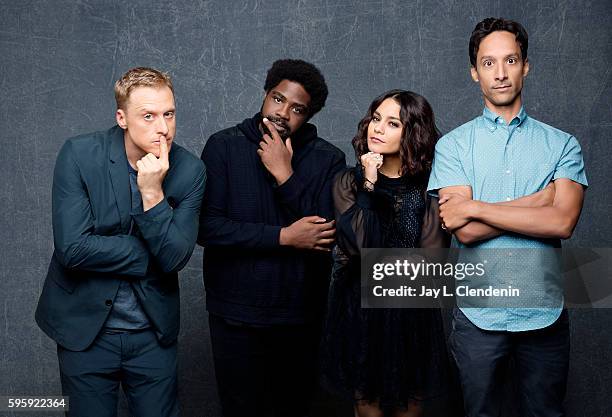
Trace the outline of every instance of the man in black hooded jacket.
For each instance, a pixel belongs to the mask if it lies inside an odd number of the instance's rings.
[[[303,60],[277,60],[268,72],[264,88],[265,96],[260,112],[236,126],[217,132],[209,138],[202,153],[208,172],[200,223],[198,242],[205,247],[203,271],[216,376],[224,416],[260,416],[270,411],[279,416],[301,416],[307,413],[316,378],[316,355],[322,314],[325,304],[331,265],[330,253],[335,233],[333,200],[331,190],[334,176],[345,167],[345,157],[342,151],[317,136],[316,126],[306,122],[323,107],[328,93],[324,78],[315,66]]]

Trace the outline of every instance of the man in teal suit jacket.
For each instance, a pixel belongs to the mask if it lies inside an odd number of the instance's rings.
[[[115,85],[117,126],[105,131],[88,134],[69,139],[63,146],[57,158],[53,181],[53,227],[55,247],[36,313],[36,321],[43,331],[57,342],[63,394],[70,397],[70,416],[115,416],[118,386],[122,384],[133,416],[178,416],[176,369],[176,342],[179,329],[179,302],[178,271],[185,266],[193,251],[198,229],[198,220],[204,186],[205,170],[201,160],[173,142],[176,129],[173,86],[168,75],[149,68],[134,68],[122,76]]]

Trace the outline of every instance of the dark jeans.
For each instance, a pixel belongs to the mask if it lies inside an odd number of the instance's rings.
[[[214,315],[209,315],[211,338],[218,389],[224,417],[233,417],[286,416],[299,417],[307,415],[316,383],[317,368],[316,358],[319,336],[318,327],[311,325],[298,325],[255,327],[233,323]]]
[[[564,309],[558,320],[546,328],[522,332],[491,331],[483,330],[472,324],[462,312],[456,308],[453,315],[453,328],[450,338],[451,351],[458,366],[463,393],[466,417],[498,417],[501,413],[503,378],[510,358],[513,359],[517,374],[521,416],[526,417],[559,417],[564,416],[563,402],[565,394],[569,364],[569,350],[570,344],[568,314]]]
[[[177,343],[167,347],[160,346],[153,331],[146,330],[132,333],[108,333],[103,330],[88,350],[78,352],[67,350],[58,345],[58,354],[63,395],[69,396],[69,417],[111,417],[117,415],[118,388],[121,383],[125,392],[131,415],[135,417],[174,417],[179,415],[177,392]]]

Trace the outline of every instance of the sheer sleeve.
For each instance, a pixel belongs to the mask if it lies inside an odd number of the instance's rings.
[[[381,211],[385,206],[385,196],[381,195],[376,189],[372,192],[365,191],[360,184],[362,176],[357,172],[357,168],[351,168],[340,173],[334,183],[333,193],[336,217],[337,243],[340,249],[348,256],[359,256],[361,247],[383,247],[383,234],[381,226]]]
[[[424,248],[446,248],[450,246],[451,239],[451,235],[442,229],[439,214],[439,210],[438,197],[432,196],[428,194],[426,198],[426,205],[419,247]]]

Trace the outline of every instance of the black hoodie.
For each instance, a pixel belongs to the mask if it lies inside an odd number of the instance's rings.
[[[331,266],[330,253],[296,249],[279,245],[280,229],[303,217],[317,215],[330,220],[334,218],[332,187],[334,176],[346,167],[344,152],[317,136],[316,126],[306,123],[292,137],[293,156],[292,161],[293,175],[279,187],[263,165],[257,153],[262,136],[257,124],[261,115],[257,114],[238,125],[213,134],[207,141],[201,157],[207,168],[207,178],[200,220],[198,243],[205,247],[203,267],[208,312],[225,318],[255,325],[294,324],[309,322],[320,314],[325,302]]]

